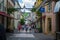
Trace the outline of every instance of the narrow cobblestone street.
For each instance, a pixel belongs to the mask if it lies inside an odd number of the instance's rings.
[[[29,32],[25,32],[23,31],[19,32],[15,31],[15,33],[10,33],[8,37],[7,36],[7,40],[54,40],[54,37],[52,36],[44,35],[43,33],[39,33]]]
[[[60,40],[60,0],[0,0],[0,40]]]

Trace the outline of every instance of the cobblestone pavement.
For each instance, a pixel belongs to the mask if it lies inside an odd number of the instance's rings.
[[[45,35],[42,33],[38,33],[30,32],[20,31],[22,32],[15,31],[14,33],[10,33],[8,37],[7,36],[7,40],[54,40],[54,37],[49,35]]]

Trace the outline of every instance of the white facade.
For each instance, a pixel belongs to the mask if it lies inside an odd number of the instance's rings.
[[[18,23],[20,20],[20,12],[18,11],[17,10],[14,14],[14,15],[17,20],[14,20],[14,25],[16,29],[18,25]]]
[[[14,17],[18,20],[14,20],[14,24],[16,30],[17,28],[19,20],[20,22],[20,18],[21,12],[20,11],[15,11],[14,13]],[[15,8],[20,8],[17,2],[15,2]]]
[[[36,21],[36,15],[34,11],[32,14],[31,12],[31,19],[33,22]]]

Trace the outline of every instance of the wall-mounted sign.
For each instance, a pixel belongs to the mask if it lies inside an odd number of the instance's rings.
[[[42,13],[45,12],[45,8],[44,7],[40,7],[39,11]]]

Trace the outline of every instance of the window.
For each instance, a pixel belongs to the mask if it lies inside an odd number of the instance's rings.
[[[4,11],[4,7],[5,9],[4,4],[4,0],[2,0],[0,3],[0,11]]]
[[[51,12],[52,9],[52,5],[50,1],[48,4],[48,12]]]

